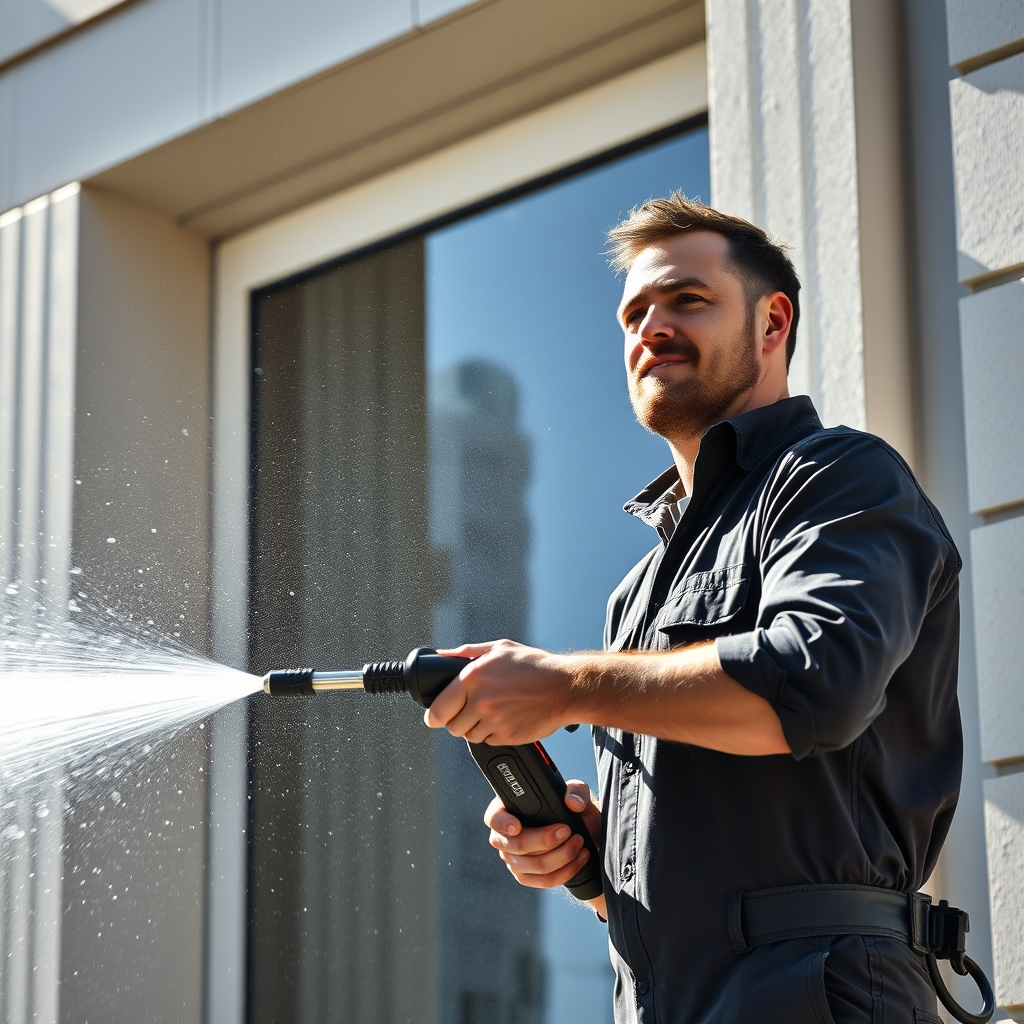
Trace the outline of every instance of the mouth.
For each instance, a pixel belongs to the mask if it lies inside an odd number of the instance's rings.
[[[680,365],[692,364],[694,360],[689,356],[675,354],[656,357],[650,360],[642,366],[638,368],[636,373],[637,379],[642,379],[650,375],[661,376],[661,372]]]

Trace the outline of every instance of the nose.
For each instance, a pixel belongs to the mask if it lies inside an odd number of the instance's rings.
[[[639,327],[638,335],[641,342],[646,343],[661,341],[674,337],[675,330],[671,320],[660,307],[658,303],[652,303],[648,308],[647,312]]]
[[[676,332],[671,320],[659,307],[655,302],[649,306],[635,334],[626,332],[626,362],[630,372],[636,367],[645,348],[649,349],[659,343],[674,339]]]

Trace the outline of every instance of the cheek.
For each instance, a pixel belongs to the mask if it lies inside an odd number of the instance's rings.
[[[624,362],[627,372],[631,372],[636,366],[643,352],[643,346],[639,338],[627,334],[624,338]]]

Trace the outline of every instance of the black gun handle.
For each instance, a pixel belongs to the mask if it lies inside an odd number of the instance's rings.
[[[468,743],[471,754],[506,809],[518,818],[524,827],[536,828],[563,822],[582,837],[591,857],[580,871],[565,885],[578,900],[585,901],[599,897],[603,891],[600,858],[597,848],[581,814],[570,810],[565,804],[566,782],[540,742],[517,746],[496,746]]]
[[[540,742],[518,746],[496,746],[468,743],[471,754],[504,806],[519,819],[524,827],[539,827],[559,823],[567,824],[574,832],[582,835],[590,856],[588,862],[565,886],[581,902],[595,898],[603,892],[599,853],[581,814],[571,811],[565,804],[566,782]],[[441,656],[433,648],[417,648],[409,654],[404,666],[405,687],[415,701],[428,708],[436,697],[463,669],[470,659]]]

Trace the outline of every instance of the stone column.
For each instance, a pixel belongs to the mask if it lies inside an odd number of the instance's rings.
[[[79,190],[75,184],[0,215],[0,617],[0,621],[59,622],[68,614],[68,586],[71,557]],[[56,1024],[59,1012],[63,877],[63,788],[59,769],[13,788],[6,779],[0,750],[0,1018],[13,1024]]]
[[[1024,35],[1024,6],[1014,3],[977,5],[966,0],[947,0],[950,64],[958,74],[949,82],[956,178],[958,275],[970,293],[959,300],[970,508],[981,522],[972,532],[972,548],[982,755],[990,770],[984,785],[996,998],[1015,1020],[1024,1021],[1024,644],[1021,625],[1024,614],[1024,378],[1024,281]]]
[[[710,0],[707,9],[712,189],[713,205],[756,222],[790,245],[802,283],[799,336],[791,374],[791,391],[812,396],[826,425],[841,423],[881,434],[913,463],[915,450],[911,346],[908,322],[898,7],[881,0]]]

